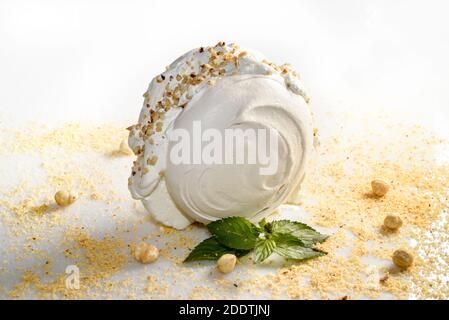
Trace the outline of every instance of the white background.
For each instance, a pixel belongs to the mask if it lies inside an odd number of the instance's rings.
[[[50,123],[74,121],[100,121],[121,120],[132,122],[136,121],[142,102],[142,95],[152,77],[185,51],[203,45],[212,45],[219,41],[236,42],[243,46],[258,50],[277,63],[289,62],[301,72],[314,108],[319,111],[347,107],[354,110],[380,108],[399,110],[404,116],[411,115],[415,118],[426,116],[432,126],[446,128],[443,111],[449,109],[449,6],[447,1],[233,1],[10,1],[0,0],[0,122],[13,125],[33,120]]]

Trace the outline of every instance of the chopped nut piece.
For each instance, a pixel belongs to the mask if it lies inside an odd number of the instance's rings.
[[[386,216],[384,220],[384,226],[389,229],[395,230],[400,228],[401,227],[403,223],[402,220],[399,215],[395,214],[390,214]]]
[[[220,272],[225,273],[229,273],[233,271],[234,270],[237,259],[237,257],[235,255],[231,254],[225,254],[219,258],[217,262],[217,266]]]
[[[379,280],[379,282],[382,284],[386,284],[384,283],[388,280],[389,276],[387,275],[382,276]]]
[[[96,192],[93,192],[90,196],[91,199],[94,200],[99,200],[103,198],[103,197],[100,193]]]
[[[144,243],[146,242],[142,242],[137,245],[135,249],[134,254],[135,259],[141,263],[149,263],[154,262],[158,259],[159,255],[159,249],[154,246],[150,244]]]
[[[64,190],[60,190],[55,194],[54,198],[57,204],[61,206],[66,206],[71,204],[76,201],[76,200],[78,197],[79,196],[75,193]]]
[[[155,165],[158,159],[159,158],[155,155],[152,156],[152,157],[147,160],[147,164],[150,165]]]
[[[201,68],[207,70],[213,69],[213,67],[209,64],[206,63],[206,64],[201,65]]]
[[[159,115],[156,111],[152,110],[150,110],[150,118],[152,122],[154,122],[158,120]],[[163,103],[161,102],[160,102],[161,104]]]
[[[403,249],[399,249],[394,252],[393,255],[392,259],[396,266],[397,266],[402,269],[406,269],[410,267],[413,263],[414,259],[412,254],[407,251]]]
[[[378,179],[376,179],[371,182],[371,183],[373,194],[379,197],[386,195],[389,190],[390,186],[386,181]]]

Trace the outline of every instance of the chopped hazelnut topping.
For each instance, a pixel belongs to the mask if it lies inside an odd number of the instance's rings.
[[[152,156],[152,157],[147,160],[147,164],[150,165],[155,165],[158,159],[159,158],[155,155]]]

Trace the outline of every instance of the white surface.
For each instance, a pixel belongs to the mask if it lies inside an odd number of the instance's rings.
[[[448,132],[447,125],[449,105],[449,38],[448,1],[228,1],[217,7],[210,1],[0,1],[0,122],[9,126],[18,126],[33,121],[55,124],[74,121],[94,122],[110,120],[131,123],[136,122],[143,100],[142,95],[152,77],[180,54],[193,47],[214,44],[220,40],[237,43],[259,50],[276,62],[289,62],[301,72],[315,112],[322,119],[328,110],[348,109],[355,113],[375,109],[388,109],[414,121],[419,120],[433,129]],[[127,195],[126,185],[121,183],[128,176],[127,159],[119,159],[113,170],[121,169],[118,180],[114,182],[120,195]],[[86,219],[101,226],[98,232],[112,229],[107,213]],[[24,173],[40,175],[29,159],[23,159],[27,169]],[[0,169],[12,167],[17,159],[3,159]],[[207,267],[200,270],[205,276],[211,270]],[[130,228],[137,218],[133,215],[129,221]],[[138,271],[132,268],[129,273],[137,276]],[[8,240],[0,237],[1,243],[8,244]],[[9,278],[7,284],[13,283],[16,279]],[[132,241],[138,236],[130,235]]]

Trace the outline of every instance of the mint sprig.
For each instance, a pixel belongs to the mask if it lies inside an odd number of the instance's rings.
[[[325,252],[305,246],[303,241],[290,234],[283,234],[274,235],[276,246],[273,251],[286,258],[298,260],[304,260],[322,256],[327,254]]]
[[[189,255],[183,262],[188,262],[202,260],[216,260],[225,254],[233,254],[239,257],[247,254],[250,251],[244,250],[233,249],[220,244],[214,236],[203,241],[199,244],[191,251]]]
[[[258,239],[260,232],[259,228],[246,219],[239,217],[227,217],[213,222],[207,225],[209,231],[217,240],[217,241],[226,246],[231,248],[249,250],[254,248]]]
[[[329,236],[321,234],[306,224],[294,221],[286,220],[280,220],[274,221],[268,225],[271,233],[277,235],[284,234],[293,236],[301,240],[304,246],[310,247],[318,243],[323,243]]]
[[[321,234],[309,226],[299,222],[287,220],[280,220],[269,223],[264,220],[260,221],[258,227],[246,219],[241,217],[228,217],[211,223],[207,226],[212,236],[202,242],[194,248],[184,262],[203,260],[216,260],[224,254],[229,253],[234,254],[239,257],[248,254],[252,249],[254,252],[254,262],[257,263],[264,261],[274,252],[288,259],[303,260],[322,256],[327,253],[313,248],[313,245],[324,242],[328,236]]]
[[[261,262],[268,258],[271,255],[277,244],[276,243],[273,239],[260,239],[256,244],[256,245],[254,249],[254,262],[257,263]]]

